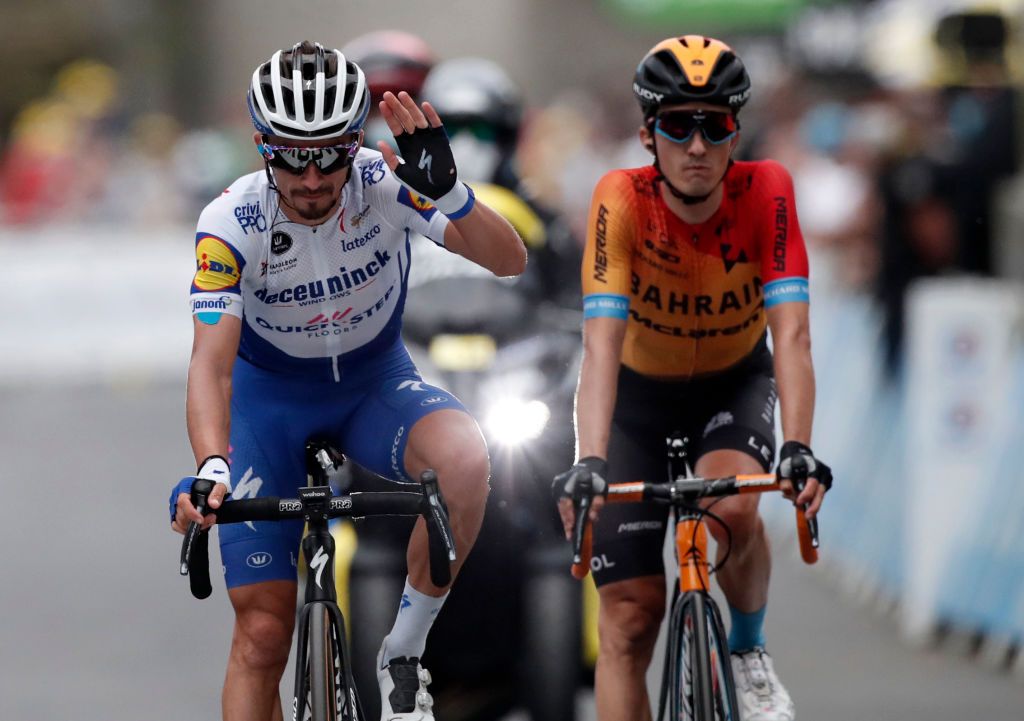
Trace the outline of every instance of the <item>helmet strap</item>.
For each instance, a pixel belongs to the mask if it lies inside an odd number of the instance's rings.
[[[715,191],[725,178],[735,161],[730,157],[725,171],[709,192],[701,195],[693,195],[685,193],[674,186],[664,174],[661,168],[657,150],[657,143],[652,129],[651,135],[651,145],[650,150],[654,157],[653,165],[658,174],[655,179],[663,183],[672,195],[687,205],[695,205],[705,202]],[[652,128],[656,119],[656,111],[645,114],[645,125]],[[739,131],[739,121],[736,117],[736,126]],[[737,113],[733,112],[734,119]]]
[[[727,166],[723,174],[708,193],[700,195],[693,195],[685,193],[674,186],[664,174],[660,166],[659,159],[657,153],[657,144],[654,142],[653,147],[654,160],[653,165],[658,174],[654,180],[662,182],[673,196],[680,200],[686,205],[696,205],[705,202],[715,191],[724,180],[734,162],[732,158],[729,159]]]
[[[286,200],[276,184],[275,177],[268,160],[264,159],[264,167],[268,182],[269,188],[274,191],[277,195],[279,203],[283,204],[298,213],[298,210]],[[339,195],[338,204],[340,205],[345,186],[352,177],[351,166],[348,175],[339,191]]]

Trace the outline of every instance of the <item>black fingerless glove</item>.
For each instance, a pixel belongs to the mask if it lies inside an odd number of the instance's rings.
[[[827,491],[832,487],[833,477],[830,467],[823,462],[815,458],[813,452],[808,446],[796,441],[786,441],[780,451],[780,459],[777,470],[777,476],[781,479],[793,479],[794,475],[805,478],[814,477]]]
[[[556,476],[552,485],[552,493],[556,500],[563,497],[572,498],[576,491],[580,474],[584,472],[590,472],[591,486],[595,495],[607,495],[608,484],[606,479],[608,467],[607,461],[599,457],[590,456],[581,459],[569,470]]]
[[[412,133],[400,133],[395,139],[403,160],[394,171],[398,179],[411,190],[432,201],[439,211],[455,221],[470,213],[475,202],[475,197],[470,187],[457,181],[457,172],[448,137],[442,125],[438,127],[416,128]]]

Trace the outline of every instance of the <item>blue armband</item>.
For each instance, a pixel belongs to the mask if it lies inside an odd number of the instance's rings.
[[[609,317],[621,319],[628,319],[629,303],[628,297],[616,294],[587,294],[583,300],[584,319],[599,317]]]
[[[799,277],[791,277],[774,280],[764,285],[764,300],[766,309],[787,302],[798,302],[809,303],[809,286],[807,278]]]

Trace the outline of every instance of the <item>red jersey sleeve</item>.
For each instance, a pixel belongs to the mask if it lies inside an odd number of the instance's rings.
[[[628,174],[622,170],[609,172],[599,182],[595,189],[588,218],[587,235],[581,270],[585,318],[603,316],[625,319],[628,317],[632,254],[635,232],[633,184]]]
[[[766,214],[763,224],[765,231],[762,241],[761,256],[761,271],[764,284],[765,308],[787,302],[809,302],[808,283],[808,258],[797,215],[792,179],[788,171],[780,164],[774,161],[762,161],[757,181],[760,188],[761,206]]]

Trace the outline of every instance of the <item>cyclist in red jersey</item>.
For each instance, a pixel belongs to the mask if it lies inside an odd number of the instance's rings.
[[[578,464],[556,482],[563,483],[582,467],[592,471],[598,491],[608,482],[663,479],[666,435],[678,432],[687,437],[696,474],[705,478],[770,470],[775,455],[774,408],[779,400],[784,439],[777,473],[787,479],[803,464],[811,477],[798,497],[787,480],[787,495],[814,517],[831,482],[831,471],[810,450],[815,387],[810,348],[807,257],[796,214],[791,177],[774,161],[734,162],[731,157],[739,136],[738,112],[750,95],[750,81],[741,59],[722,41],[693,35],[663,40],[647,54],[637,69],[633,87],[644,114],[639,139],[655,158],[650,167],[609,172],[597,185],[591,207],[582,270],[584,302],[584,350],[576,406]],[[601,596],[596,692],[600,721],[651,719],[644,679],[666,605],[662,550],[668,510],[648,504],[603,506],[598,498],[592,513],[595,519],[592,569]],[[730,607],[730,647],[744,721],[793,721],[793,705],[764,648],[763,624],[768,594],[771,557],[756,495],[728,497],[713,510],[731,528],[731,541],[721,524],[709,523],[721,556],[731,542],[730,562],[717,576]],[[572,504],[564,500],[559,505],[567,535],[573,524]]]

